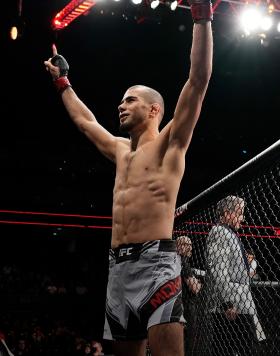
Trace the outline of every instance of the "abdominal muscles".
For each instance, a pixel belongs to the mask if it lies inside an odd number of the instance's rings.
[[[168,182],[168,178],[163,179],[159,173],[154,177],[143,177],[140,179],[135,178],[125,182],[117,176],[114,191],[112,247],[116,247],[121,244],[134,243],[142,243],[148,241],[160,239],[170,239],[172,234],[176,194],[173,190],[172,185]]]

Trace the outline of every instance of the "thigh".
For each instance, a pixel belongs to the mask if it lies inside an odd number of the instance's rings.
[[[155,325],[149,328],[148,333],[149,345],[151,352],[153,356],[184,356],[183,328],[183,324],[176,322],[173,323],[168,323]]]
[[[147,340],[139,340],[135,341],[114,341],[113,346],[114,355],[117,356],[145,356],[146,352]]]

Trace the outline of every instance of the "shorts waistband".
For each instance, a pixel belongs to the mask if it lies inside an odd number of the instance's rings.
[[[150,241],[143,243],[137,243],[125,244],[121,245],[116,248],[110,250],[110,256],[115,259],[117,264],[118,263],[129,260],[138,260],[141,254],[145,251],[152,248],[156,251],[171,252],[176,252],[176,241],[164,239],[165,240],[158,240]]]

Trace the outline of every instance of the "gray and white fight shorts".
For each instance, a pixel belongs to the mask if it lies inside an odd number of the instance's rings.
[[[116,249],[110,250],[109,263],[109,276],[107,289],[106,308],[106,314],[104,332],[104,339],[113,340],[139,340],[147,338],[147,330],[152,326],[163,323],[180,322],[184,322],[181,295],[181,260],[176,251],[176,242],[171,240],[157,240],[148,242],[141,244],[135,244],[121,245]]]

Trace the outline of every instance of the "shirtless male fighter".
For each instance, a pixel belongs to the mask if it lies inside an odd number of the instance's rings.
[[[147,339],[153,356],[161,356],[166,355],[183,356],[183,336],[180,274],[181,270],[180,257],[176,254],[176,241],[171,241],[176,200],[185,165],[185,155],[191,140],[194,128],[198,119],[212,70],[212,53],[213,49],[211,24],[212,10],[209,0],[192,0],[191,11],[194,23],[189,77],[180,94],[172,120],[159,132],[159,126],[164,113],[164,105],[162,97],[157,91],[143,85],[136,85],[128,89],[121,100],[118,109],[121,130],[129,133],[130,139],[113,136],[99,124],[94,115],[76,95],[67,77],[69,67],[67,62],[53,46],[53,57],[43,63],[51,75],[71,119],[84,134],[96,145],[100,152],[116,164],[116,176],[113,194],[113,211],[112,248],[110,252],[109,277],[107,289],[106,314],[104,337],[114,340],[115,355],[141,356],[145,354]]]

